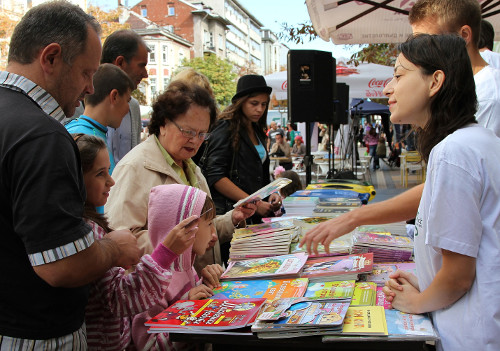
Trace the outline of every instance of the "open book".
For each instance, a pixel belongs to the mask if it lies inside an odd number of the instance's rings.
[[[253,202],[263,199],[282,188],[292,182],[289,178],[278,178],[272,182],[257,191],[245,198],[240,200],[232,206],[235,208]]]

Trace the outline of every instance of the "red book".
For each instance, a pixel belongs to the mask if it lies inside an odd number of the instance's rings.
[[[213,299],[199,300],[180,300],[175,303],[144,324],[151,327],[149,332],[172,332],[187,333],[203,331],[220,331],[241,328],[251,325],[255,317],[261,306],[266,300],[265,298],[256,298],[252,299],[223,299],[217,300]]]

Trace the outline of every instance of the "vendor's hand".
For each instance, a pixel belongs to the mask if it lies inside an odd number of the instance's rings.
[[[208,265],[204,268],[202,269],[201,274],[203,282],[206,285],[211,289],[213,289],[220,286],[219,278],[225,270],[218,264],[211,264],[213,265]]]
[[[391,303],[391,307],[407,313],[420,313],[417,308],[418,300],[420,294],[419,290],[414,287],[409,281],[404,278],[399,278],[396,285],[393,284],[394,280],[392,279],[385,284],[383,291],[386,296],[387,301]]]
[[[416,289],[419,290],[418,284],[418,280],[416,276],[409,272],[398,270],[389,276],[390,280],[386,281],[383,291],[386,296],[386,300],[391,303],[396,295],[394,291],[403,291],[403,286],[400,282],[403,280],[411,285]]]
[[[194,215],[185,219],[178,224],[168,233],[163,241],[163,245],[170,249],[170,250],[178,255],[182,254],[186,249],[193,245],[196,233],[197,233],[198,229],[199,216]]]
[[[349,216],[350,212],[340,216],[314,226],[314,228],[307,232],[300,242],[299,247],[301,247],[305,245],[309,254],[313,253],[318,254],[318,244],[322,244],[325,248],[325,252],[329,253],[329,248],[331,241],[345,234],[352,232],[357,226],[350,223]]]
[[[117,260],[115,264],[116,266],[121,267],[127,269],[133,265],[137,264],[142,256],[143,252],[137,245],[137,240],[130,230],[126,229],[108,232],[104,237],[105,239],[112,240],[118,249]]]
[[[269,202],[263,201],[259,201],[257,204],[257,208],[256,212],[259,216],[264,217],[268,217],[273,215],[274,213],[272,206]]]
[[[239,206],[234,209],[232,213],[232,222],[234,226],[236,226],[241,222],[254,215],[257,209],[257,203],[262,201],[259,200],[258,202],[254,203],[248,203],[242,206]]]
[[[278,211],[281,207],[282,203],[282,199],[279,193],[272,193],[269,197],[268,201],[272,206],[272,208],[273,212]]]
[[[191,300],[198,300],[207,298],[213,296],[213,291],[207,286],[203,284],[200,285],[191,289],[188,294],[188,299]]]

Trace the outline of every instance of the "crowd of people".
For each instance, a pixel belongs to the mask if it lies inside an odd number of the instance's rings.
[[[0,350],[120,350],[132,348],[144,350],[170,350],[187,346],[173,344],[166,334],[148,334],[144,322],[178,299],[202,299],[211,296],[227,261],[230,241],[235,228],[262,222],[262,218],[283,214],[282,199],[303,187],[298,176],[291,169],[291,157],[305,155],[304,140],[293,123],[285,131],[274,122],[266,126],[271,89],[261,75],[241,76],[230,105],[219,112],[208,78],[191,69],[182,71],[155,100],[146,138],[141,142],[142,126],[137,102],[130,94],[147,74],[148,47],[134,31],[120,30],[107,37],[101,48],[100,24],[78,7],[62,0],[34,6],[18,23],[11,38],[7,69],[0,73],[0,159],[2,164],[0,217],[4,228],[4,242],[0,248],[0,259],[6,269],[0,296]],[[496,293],[498,286],[496,257],[499,253],[500,213],[498,178],[500,158],[500,72],[484,60],[493,60],[489,41],[480,47],[481,11],[476,0],[417,0],[408,16],[415,35],[400,46],[393,79],[385,88],[393,123],[413,126],[414,146],[428,164],[428,181],[390,200],[362,207],[314,227],[301,242],[311,252],[362,225],[416,219],[415,250],[417,276],[397,271],[383,289],[394,308],[411,313],[430,312],[441,338],[436,347],[446,350],[472,349],[497,350],[500,346],[496,335],[500,330]],[[275,175],[292,179],[292,184],[263,200],[234,208],[234,204],[270,182],[269,163],[271,157],[279,157],[283,170]],[[392,151],[392,131],[366,125],[363,140],[373,158],[373,170],[379,167],[378,157],[386,154],[386,141]],[[323,138],[328,146],[328,132],[323,128]]]

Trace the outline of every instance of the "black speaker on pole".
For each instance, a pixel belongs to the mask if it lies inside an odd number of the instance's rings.
[[[348,124],[349,122],[348,118],[349,114],[349,86],[345,83],[336,83],[335,92],[335,106],[334,110],[335,110],[333,121],[333,126],[334,130],[338,130],[341,124]]]
[[[289,50],[288,55],[287,92],[288,90],[288,112],[291,122],[318,122],[331,124],[334,116],[334,87],[336,80],[336,63],[330,52],[315,50]]]

